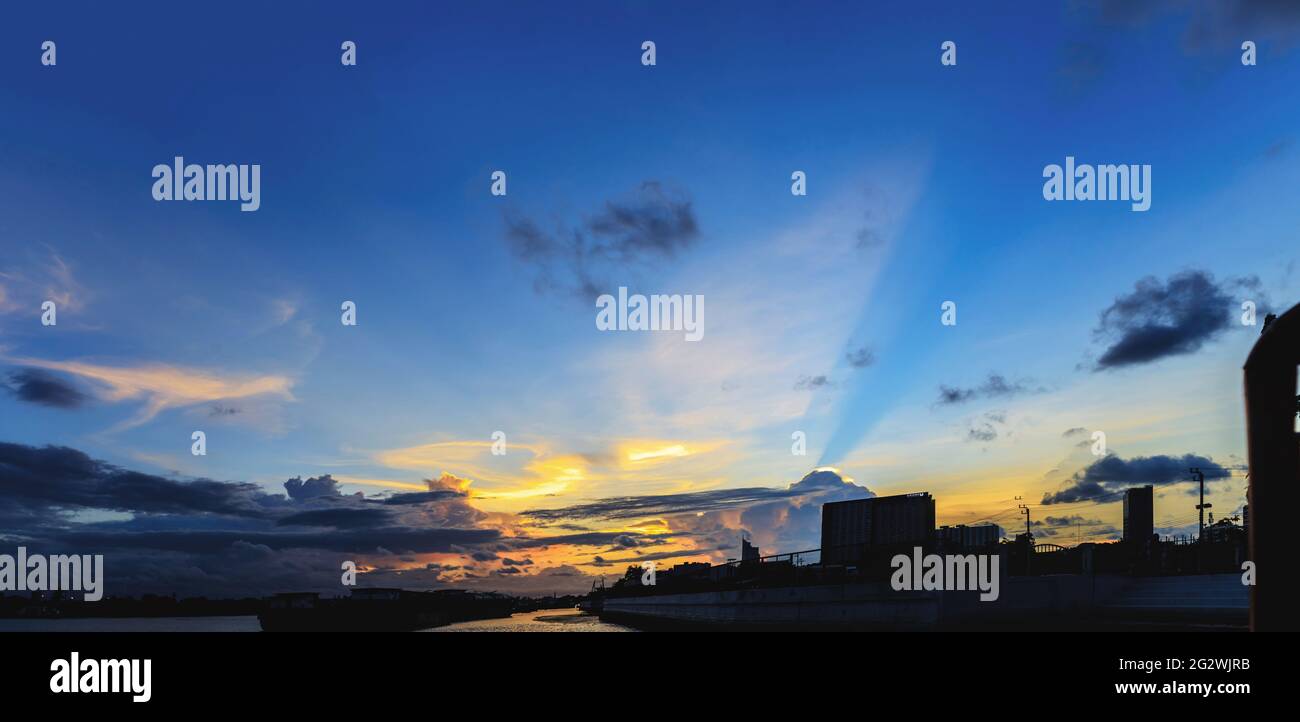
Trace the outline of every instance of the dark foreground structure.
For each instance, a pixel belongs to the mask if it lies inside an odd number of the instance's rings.
[[[1028,531],[1003,541],[1000,527],[989,525],[934,528],[934,499],[927,492],[823,505],[823,543],[848,542],[818,549],[761,557],[756,552],[722,565],[683,563],[649,578],[634,566],[609,588],[597,587],[581,607],[617,622],[646,627],[905,630],[1029,628],[1063,630],[1122,629],[1247,630],[1249,615],[1249,587],[1243,583],[1243,564],[1248,560],[1247,532],[1234,517],[1221,519],[1196,537],[1163,537],[1153,534],[1152,487],[1130,489],[1126,501],[1126,532],[1124,541],[1063,546],[1036,542]]]
[[[886,582],[875,582],[605,598],[600,617],[634,626],[735,629],[900,631],[1009,629],[1080,630],[1107,629],[1245,631],[1249,598],[1238,574],[1157,577],[1128,577],[1117,575],[1054,575],[1005,579],[997,601],[980,601],[977,592],[939,591],[898,592]]]
[[[1300,507],[1300,443],[1295,430],[1297,411],[1297,367],[1300,363],[1300,305],[1296,305],[1279,318],[1267,320],[1261,335],[1244,365],[1244,387],[1247,423],[1249,476],[1248,497],[1251,516],[1249,530],[1250,558],[1256,565],[1260,577],[1251,592],[1251,629],[1258,631],[1300,631],[1300,617],[1296,614],[1295,605],[1300,587],[1300,562],[1296,558],[1288,515]]]

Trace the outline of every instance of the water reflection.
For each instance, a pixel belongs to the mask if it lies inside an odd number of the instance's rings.
[[[575,610],[544,610],[536,612],[519,613],[507,618],[480,620],[453,624],[446,626],[423,630],[429,632],[620,632],[638,631],[633,628],[603,621],[597,616]]]

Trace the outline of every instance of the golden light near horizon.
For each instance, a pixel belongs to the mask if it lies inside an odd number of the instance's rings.
[[[675,458],[687,456],[690,452],[682,444],[678,444],[649,451],[632,451],[627,454],[630,461],[639,461],[666,458]]]
[[[473,498],[482,499],[523,499],[547,496],[552,496],[565,492],[569,486],[568,482],[559,480],[535,486],[502,491],[476,491],[470,494]]]
[[[428,491],[428,485],[423,483],[406,482],[393,480],[355,477],[335,474],[331,477],[342,483],[366,486],[372,486],[413,491]]]

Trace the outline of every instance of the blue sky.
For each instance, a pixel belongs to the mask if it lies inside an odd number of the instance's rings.
[[[334,479],[341,493],[388,494],[452,475],[487,525],[511,537],[543,534],[522,512],[610,498],[758,487],[784,489],[825,463],[860,493],[936,492],[941,522],[1014,521],[1003,509],[1076,483],[1094,461],[1065,431],[1102,429],[1121,460],[1204,456],[1232,473],[1216,487],[1216,508],[1241,505],[1244,446],[1238,369],[1258,330],[1194,317],[1189,348],[1109,371],[1090,368],[1115,338],[1095,335],[1102,315],[1150,275],[1163,291],[1188,272],[1234,304],[1248,297],[1284,310],[1296,300],[1295,257],[1295,17],[1253,15],[1235,4],[1193,12],[1158,2],[1139,12],[1115,3],[872,6],[864,3],[608,3],[390,4],[379,10],[340,3],[238,5],[218,11],[147,5],[125,11],[92,4],[16,8],[0,33],[0,363],[13,393],[0,393],[0,442],[61,446],[160,478],[250,481],[275,494],[290,477]],[[574,268],[561,257],[544,268],[521,256],[508,231],[524,219],[559,243],[619,210],[656,214],[667,198],[698,224],[668,252],[638,241],[634,254],[588,269],[608,288],[706,297],[706,338],[691,345],[676,334],[607,334],[594,329],[594,299],[572,292]],[[1125,203],[1045,203],[1041,171],[1070,154],[1082,162],[1151,164],[1152,209],[1134,214]],[[150,169],[179,155],[194,163],[260,163],[262,208],[242,214],[235,203],[154,202]],[[637,521],[657,546],[716,560],[732,554],[710,544],[746,532],[770,548],[817,541],[738,509],[706,533],[671,515]],[[30,402],[20,394],[24,368],[52,374],[88,397],[73,408]],[[957,404],[939,403],[940,387],[978,389],[993,375],[1007,385]],[[589,572],[594,549],[571,547],[542,563]],[[1172,529],[1186,516],[1179,490],[1157,514]],[[1114,504],[1085,510],[1101,532],[1119,520]],[[58,327],[39,325],[40,301],[61,298]],[[513,451],[497,458],[484,449],[494,430],[506,431]],[[1258,41],[1259,65],[1241,65],[1239,43]],[[508,196],[488,193],[492,170],[508,173]],[[938,323],[943,300],[958,302],[958,326]],[[343,300],[358,303],[358,326],[338,323]],[[41,41],[57,41],[57,66],[39,64]],[[207,432],[208,455],[190,456],[190,433]],[[808,196],[790,195],[792,171],[808,173]],[[340,65],[341,41],[357,42],[358,65]],[[942,41],[958,43],[957,66],[939,64]],[[790,454],[792,432],[807,433],[808,456]],[[866,347],[875,362],[855,369],[845,355]],[[642,41],[657,43],[657,65],[640,64]],[[594,528],[627,533],[626,522],[589,521]],[[141,524],[147,512],[115,510]]]

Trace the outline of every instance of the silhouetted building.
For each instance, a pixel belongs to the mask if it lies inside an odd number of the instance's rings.
[[[760,558],[760,551],[758,547],[751,544],[748,540],[742,539],[742,548],[741,563],[759,562]]]
[[[1210,524],[1205,527],[1201,540],[1206,543],[1225,543],[1238,541],[1245,542],[1246,533],[1243,527],[1238,526],[1229,519],[1221,519],[1216,523]]]
[[[668,572],[672,576],[683,578],[708,578],[711,565],[706,562],[683,562],[672,567]]]
[[[947,547],[970,549],[980,548],[997,544],[1001,537],[1001,528],[992,524],[970,526],[964,525],[944,526],[940,527],[936,534],[937,539]]]
[[[1148,486],[1126,489],[1123,506],[1123,542],[1128,543],[1145,544],[1151,541],[1154,531],[1153,519],[1154,515],[1153,496],[1153,488],[1150,484]]]
[[[838,564],[857,560],[866,546],[875,545],[925,544],[932,539],[935,529],[935,502],[928,492],[830,503],[822,505],[821,560],[823,564]]]
[[[712,566],[708,571],[708,577],[711,582],[718,583],[725,583],[736,577],[736,565],[729,563]]]

